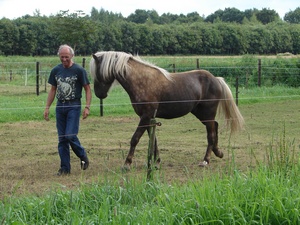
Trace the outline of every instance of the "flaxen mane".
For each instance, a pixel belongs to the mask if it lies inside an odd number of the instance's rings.
[[[169,79],[169,72],[152,64],[148,62],[143,61],[139,58],[130,54],[122,52],[119,52],[110,51],[106,52],[98,52],[94,54],[101,60],[101,64],[99,70],[99,74],[101,74],[103,80],[110,80],[113,75],[115,79],[118,75],[125,77],[123,76],[126,74],[130,74],[130,66],[128,63],[129,59],[133,60],[142,64],[146,66],[148,66],[158,70],[165,76]],[[97,79],[96,74],[96,69],[97,69],[93,58],[92,57],[90,64],[90,70],[92,75],[94,79]]]

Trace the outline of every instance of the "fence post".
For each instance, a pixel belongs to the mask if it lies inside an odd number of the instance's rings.
[[[84,57],[82,60],[82,67],[85,68],[85,63],[86,59]]]
[[[156,138],[155,133],[156,125],[161,125],[161,123],[157,123],[155,118],[157,110],[156,110],[154,114],[154,116],[150,121],[149,141],[148,149],[147,166],[147,181],[151,180],[153,177],[152,172],[153,168],[153,164],[155,163],[153,158],[155,145]]]
[[[100,99],[100,115],[102,118],[103,114],[103,99]]]
[[[39,95],[39,67],[40,63],[38,62],[36,62],[36,95]]]
[[[46,89],[44,89],[47,94],[47,75],[43,76],[45,77],[45,85],[44,88]]]
[[[196,59],[196,68],[199,69],[200,69],[199,59]]]
[[[235,83],[236,89],[236,104],[238,107],[238,97],[239,89],[238,91],[239,85],[239,78],[237,75],[236,80],[236,85]]]
[[[173,73],[177,72],[176,71],[176,69],[175,64],[172,64],[173,68]]]
[[[262,86],[261,85],[261,59],[258,59],[258,87]]]

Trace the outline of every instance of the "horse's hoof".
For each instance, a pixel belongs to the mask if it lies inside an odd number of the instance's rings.
[[[126,164],[121,168],[122,172],[126,172],[130,171],[130,165]]]
[[[207,165],[210,164],[206,161],[202,161],[204,162],[200,162],[198,165],[198,166],[203,167],[209,166]]]
[[[214,153],[217,157],[222,158],[223,158],[224,155],[222,151],[218,149],[216,149],[212,151],[214,152]]]
[[[217,156],[217,157],[222,158],[224,157],[224,155],[222,151],[220,151],[218,155]]]
[[[160,163],[156,163],[155,168],[157,170],[159,170],[161,168],[161,164]]]

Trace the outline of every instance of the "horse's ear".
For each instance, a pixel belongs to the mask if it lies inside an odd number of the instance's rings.
[[[94,60],[98,62],[99,61],[98,57],[94,54],[92,54],[92,56],[94,59]]]

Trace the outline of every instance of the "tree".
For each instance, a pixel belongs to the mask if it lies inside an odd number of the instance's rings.
[[[246,53],[248,44],[246,37],[245,39],[245,34],[241,29],[241,25],[233,24],[227,24],[229,23],[224,24],[220,23],[218,26],[220,34],[222,37],[223,41],[222,46],[222,50],[223,54],[233,55],[237,55]]]
[[[274,46],[273,40],[270,32],[262,25],[255,25],[257,26],[253,26],[249,27],[248,38],[248,45],[249,43],[248,52],[250,54],[268,54],[269,50]]]
[[[287,52],[292,52],[293,46],[292,39],[286,24],[280,23],[271,23],[266,27],[269,31],[271,33],[273,42],[274,44],[273,46],[269,46],[268,49],[271,52],[269,53],[275,54]]]
[[[261,23],[266,24],[273,22],[281,20],[280,19],[279,14],[274,10],[266,9],[268,8],[263,8],[262,10],[257,12],[256,15],[257,18]]]
[[[220,19],[221,19],[223,14],[223,10],[220,10],[220,9],[214,12],[214,13],[209,15],[209,16],[206,17],[205,22],[209,22],[213,23],[215,20],[219,18]]]
[[[292,53],[295,54],[300,54],[300,39],[299,41],[300,34],[300,26],[295,24],[291,24],[293,25],[288,26],[289,32],[290,33],[293,45],[293,49]],[[300,69],[300,66],[299,67]]]
[[[152,28],[144,24],[139,24],[137,25],[139,36],[139,38],[137,48],[137,53],[140,54],[145,54],[145,55],[149,54],[153,54],[155,51],[152,44],[154,43],[152,32]]]
[[[218,29],[217,25],[213,24],[202,24],[202,26],[200,28],[202,35],[202,50],[201,54],[210,55],[216,54],[220,54],[222,53],[221,49],[222,47],[222,43],[223,39]]]
[[[285,14],[284,19],[284,21],[291,23],[293,23],[300,24],[300,7],[297,8],[293,11],[291,11]]]
[[[123,51],[134,54],[137,52],[137,48],[139,37],[139,33],[134,23],[124,21],[126,22],[122,22],[120,27],[121,31],[121,35],[122,35],[121,39],[122,43],[122,47]]]
[[[15,44],[18,42],[19,38],[19,33],[18,29],[14,23],[8,19],[4,18],[0,20],[0,55],[3,54],[7,56],[8,55],[12,55],[15,53],[16,49]]]
[[[36,30],[34,24],[30,19],[26,19],[18,18],[16,21],[17,27],[18,25],[19,35],[19,39],[17,44],[18,48],[17,54],[24,55],[34,55],[36,47],[37,47],[37,41]]]
[[[225,8],[225,10],[224,10],[222,15],[220,19],[224,22],[233,22],[242,23],[242,21],[244,17],[244,13],[239,10],[235,8]]]
[[[135,13],[130,14],[127,18],[127,19],[129,22],[133,22],[138,24],[142,24],[144,23],[150,18],[149,11],[139,9],[135,10]]]
[[[93,36],[95,33],[95,27],[94,27],[92,22],[85,16],[84,15],[81,10],[76,11],[78,12],[73,13],[69,13],[69,11],[60,11],[60,13],[55,16],[53,22],[51,29],[53,32],[61,42],[62,43],[66,43],[72,46],[73,46],[75,52],[78,45],[78,47],[83,47],[83,43],[87,42],[89,38]]]

